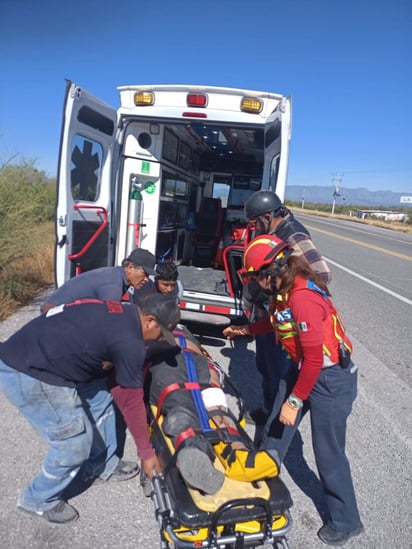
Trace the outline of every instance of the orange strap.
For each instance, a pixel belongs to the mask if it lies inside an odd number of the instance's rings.
[[[189,427],[189,428],[181,432],[175,441],[175,450],[177,450],[182,443],[186,440],[190,438],[192,438],[196,436],[196,432],[193,428]]]
[[[161,414],[161,410],[163,405],[164,400],[168,394],[174,391],[182,389],[189,390],[198,390],[202,388],[198,382],[187,382],[180,384],[176,382],[164,388],[159,397],[157,406],[158,408],[156,416],[155,421],[157,421]]]

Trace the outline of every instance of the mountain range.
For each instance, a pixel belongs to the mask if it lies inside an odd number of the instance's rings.
[[[408,192],[378,191],[371,191],[365,188],[350,188],[340,187],[338,197],[337,195],[335,205],[344,205],[365,206],[375,208],[382,206],[387,207],[412,207],[412,192]],[[288,185],[286,191],[286,199],[292,201],[316,203],[327,204],[332,204],[334,198],[335,186],[314,186]],[[400,203],[401,196],[410,196],[410,202],[406,203]]]

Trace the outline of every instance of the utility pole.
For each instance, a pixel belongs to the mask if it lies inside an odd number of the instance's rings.
[[[340,194],[340,186],[342,181],[343,175],[343,174],[334,173],[332,179],[332,183],[334,184],[335,188],[333,194],[333,199],[331,215],[333,216],[334,215],[336,199]]]
[[[304,209],[305,198],[304,195],[304,189],[302,192],[302,196],[301,209]]]

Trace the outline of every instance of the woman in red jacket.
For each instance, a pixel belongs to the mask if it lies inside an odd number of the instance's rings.
[[[271,295],[271,305],[270,316],[258,322],[243,326],[230,326],[223,331],[224,335],[230,339],[238,335],[255,335],[273,330],[296,365],[291,370],[283,392],[279,391],[279,396],[266,426],[261,447],[277,451],[282,462],[301,419],[306,412],[310,411],[313,450],[330,517],[318,533],[319,539],[330,545],[342,545],[351,537],[359,534],[363,531],[355,496],[348,459],[345,453],[346,425],[357,391],[357,368],[351,360],[352,347],[341,320],[330,299],[329,290],[321,278],[304,260],[291,254],[290,245],[272,235],[261,235],[250,242],[244,254],[243,279],[255,278],[263,289]]]

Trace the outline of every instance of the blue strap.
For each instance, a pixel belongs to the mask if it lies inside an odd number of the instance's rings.
[[[329,299],[328,295],[322,290],[311,280],[307,280],[307,285],[308,289],[315,291],[321,295],[326,299]]]
[[[192,398],[194,402],[201,426],[204,431],[213,431],[209,424],[209,419],[202,397],[201,393],[199,389],[192,389],[191,392]],[[185,358],[188,381],[193,382],[198,382],[196,367],[193,357],[192,353],[187,351],[182,353]],[[186,349],[186,339],[183,335],[178,335],[179,344],[182,349]]]

